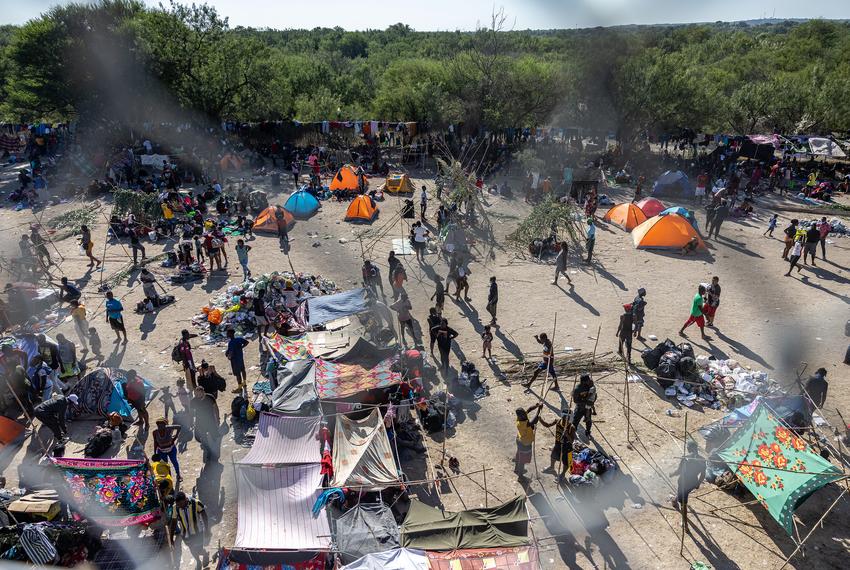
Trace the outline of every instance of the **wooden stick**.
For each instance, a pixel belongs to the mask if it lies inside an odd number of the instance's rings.
[[[680,547],[680,556],[684,556],[684,539],[687,527],[687,513],[686,500],[683,499],[680,505],[682,517],[682,525]],[[687,442],[688,432],[687,428],[688,420],[688,413],[686,410],[684,418],[684,426],[683,449],[683,458],[687,452]]]
[[[595,360],[596,352],[601,332],[601,323],[598,327],[596,338],[592,355],[591,364],[595,364]]]
[[[489,507],[488,506],[488,501],[489,493],[487,487],[486,467],[486,463],[485,465],[482,465],[483,473],[483,479],[485,495],[485,508]]]
[[[810,531],[797,546],[793,552],[786,558],[783,564],[778,570],[783,570],[788,565],[790,561],[803,546],[805,543],[835,506],[838,502],[847,492],[845,488],[839,495],[813,526]]]

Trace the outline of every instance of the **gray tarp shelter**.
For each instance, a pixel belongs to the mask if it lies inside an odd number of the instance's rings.
[[[524,546],[528,544],[528,516],[525,497],[517,497],[501,505],[491,508],[475,509],[457,512],[442,511],[415,500],[411,501],[410,508],[401,529],[401,542],[403,547],[427,550],[446,551],[465,549]]]
[[[276,386],[272,394],[272,409],[278,412],[296,413],[311,409],[319,401],[315,385],[315,377],[314,362],[311,358],[286,362],[277,371]]]
[[[399,529],[389,508],[382,503],[373,504],[362,503],[337,517],[335,521],[335,527],[336,547],[344,564],[350,563],[368,554],[399,548]]]
[[[313,326],[318,326],[334,320],[353,315],[366,311],[368,307],[363,288],[362,288],[331,295],[312,297],[307,300],[308,316],[308,325]]]

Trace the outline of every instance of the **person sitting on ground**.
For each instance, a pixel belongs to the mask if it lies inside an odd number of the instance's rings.
[[[60,308],[64,302],[78,301],[81,297],[81,291],[74,285],[69,282],[67,277],[63,276],[61,279],[60,292]]]
[[[686,256],[697,251],[699,241],[697,237],[692,237],[685,245],[681,250],[681,254]]]

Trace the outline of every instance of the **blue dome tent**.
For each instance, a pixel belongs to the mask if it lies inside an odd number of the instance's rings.
[[[672,214],[677,214],[683,217],[688,220],[695,230],[699,231],[698,223],[693,211],[690,211],[683,207],[678,206],[676,207],[671,207],[664,210],[657,215],[662,216]]]
[[[318,199],[313,195],[305,190],[298,190],[289,197],[284,205],[284,209],[291,213],[296,219],[306,219],[313,215],[320,207]]]
[[[687,175],[681,171],[667,171],[658,177],[653,186],[652,195],[656,197],[660,196],[680,198],[690,195],[691,186]]]

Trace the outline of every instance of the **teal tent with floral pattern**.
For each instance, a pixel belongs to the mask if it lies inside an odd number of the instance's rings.
[[[813,493],[822,487],[843,477],[840,469],[819,455],[810,451],[808,444],[781,421],[780,416],[765,403],[761,403],[746,422],[740,427],[718,451],[719,455],[753,495],[783,527],[789,535],[793,536],[793,514],[795,509]]]

